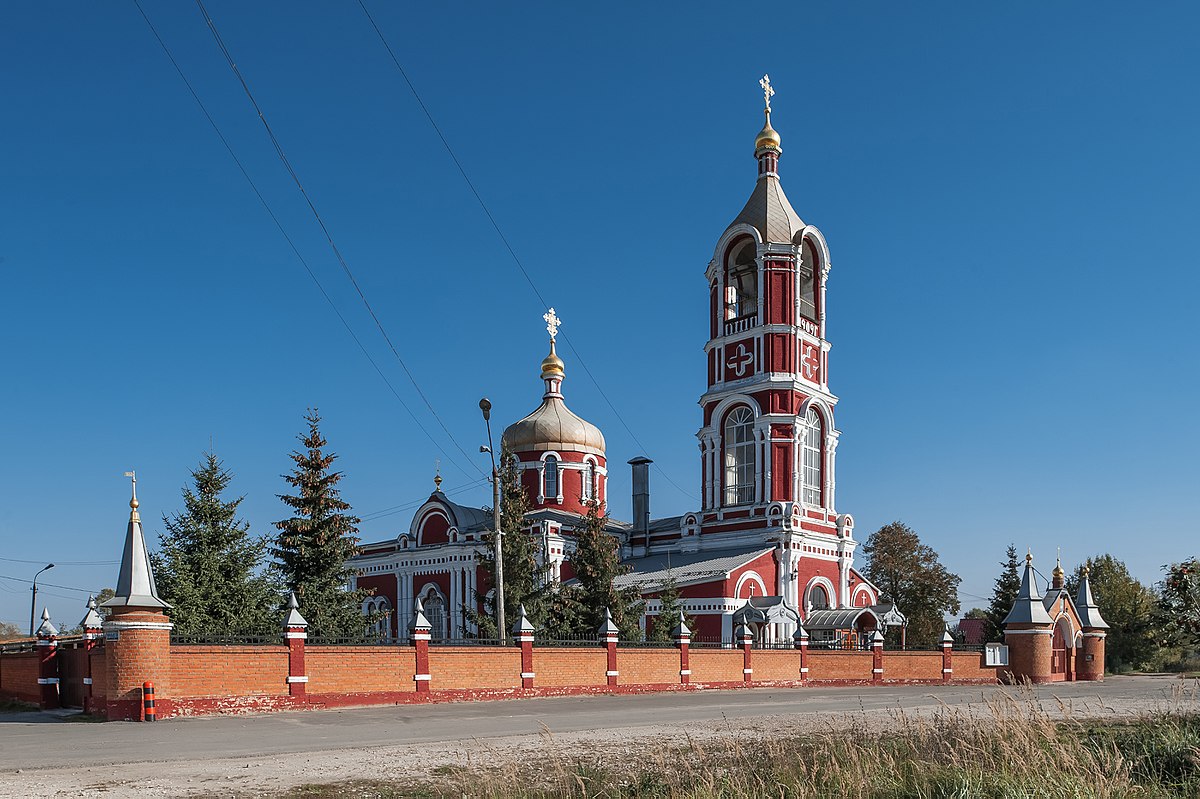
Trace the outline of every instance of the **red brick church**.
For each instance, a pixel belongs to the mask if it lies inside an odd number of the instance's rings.
[[[770,81],[763,77],[766,122],[753,141],[757,176],[748,200],[719,237],[707,268],[709,335],[705,348],[706,391],[700,398],[699,441],[701,507],[682,516],[650,517],[649,458],[630,459],[633,522],[611,521],[610,529],[630,570],[619,582],[638,588],[647,599],[647,617],[658,613],[657,594],[669,577],[679,586],[687,613],[697,621],[697,637],[730,641],[737,623],[745,622],[760,643],[788,642],[800,622],[815,642],[835,641],[852,646],[878,628],[901,618],[894,608],[880,605],[879,591],[855,567],[854,518],[836,510],[836,398],[828,384],[827,285],[831,261],[823,233],[800,218],[785,195],[780,178],[781,138],[771,125]],[[440,491],[440,485],[414,515],[409,527],[388,540],[365,545],[356,561],[358,586],[375,590],[363,612],[385,611],[389,635],[403,637],[417,599],[421,599],[435,639],[469,637],[472,632],[460,609],[472,602],[484,577],[476,556],[492,525],[490,511],[456,504]],[[568,409],[563,389],[567,366],[554,350],[559,320],[552,310],[546,315],[551,350],[541,364],[542,400],[535,410],[503,431],[503,445],[516,455],[531,505],[524,530],[539,539],[547,580],[570,580],[574,530],[592,500],[606,502],[611,481],[603,432]]]

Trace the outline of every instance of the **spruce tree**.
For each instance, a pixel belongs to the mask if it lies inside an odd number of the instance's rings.
[[[170,613],[176,634],[266,634],[278,627],[279,589],[274,573],[263,569],[267,538],[250,535],[249,523],[237,518],[237,510],[244,497],[225,501],[222,497],[233,476],[210,451],[191,473],[193,487],[182,488],[184,509],[173,516],[163,516],[165,532],[160,535],[159,551],[151,555],[159,595],[173,606]]]
[[[1002,571],[995,581],[992,597],[986,614],[987,626],[985,631],[986,641],[1000,641],[1003,633],[1003,621],[1011,610],[1020,589],[1019,562],[1015,546],[1009,544],[1006,553],[1006,560],[1000,563]]]
[[[362,616],[361,605],[370,592],[365,590],[350,591],[347,585],[354,572],[347,562],[358,550],[357,524],[361,520],[349,513],[351,506],[341,498],[337,485],[345,475],[330,470],[337,456],[324,450],[328,443],[319,430],[320,416],[314,408],[304,417],[308,424],[308,432],[298,437],[303,449],[290,453],[295,465],[293,472],[282,477],[297,491],[295,495],[277,495],[294,512],[291,517],[274,523],[279,531],[271,552],[278,562],[286,589],[295,592],[312,635],[330,637],[362,637],[370,620]]]
[[[503,534],[502,554],[505,585],[505,617],[508,624],[515,623],[522,603],[532,623],[539,629],[544,622],[544,602],[545,590],[543,573],[538,564],[538,539],[526,530],[524,518],[530,507],[528,495],[521,483],[517,458],[507,450],[501,452],[499,472],[501,492],[501,530]],[[493,531],[484,536],[484,545],[479,553],[478,562],[487,576],[486,583],[475,591],[475,606],[463,608],[464,619],[476,626],[479,638],[497,638],[494,595],[488,595],[495,582],[496,561]]]
[[[641,632],[639,622],[645,607],[637,588],[618,589],[614,585],[615,578],[628,572],[630,567],[620,564],[618,542],[606,532],[608,517],[599,501],[588,502],[588,512],[575,532],[576,550],[569,558],[577,579],[574,596],[581,610],[577,617],[579,628],[576,634],[583,636],[594,634],[602,623],[606,607],[610,610],[622,640],[640,640]]]
[[[681,596],[676,582],[673,575],[669,574],[659,592],[660,612],[650,621],[647,632],[647,641],[663,642],[674,641],[673,632],[679,621],[680,612],[682,608]],[[695,634],[695,619],[685,614],[684,618],[686,626]]]

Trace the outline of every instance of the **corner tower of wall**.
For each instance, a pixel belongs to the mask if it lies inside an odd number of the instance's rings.
[[[107,667],[107,717],[111,720],[141,720],[143,707],[142,692],[144,682],[152,682],[158,697],[170,697],[170,632],[172,625],[164,611],[171,607],[158,596],[141,526],[134,478],[130,515],[115,596],[102,604],[112,612],[103,624]]]

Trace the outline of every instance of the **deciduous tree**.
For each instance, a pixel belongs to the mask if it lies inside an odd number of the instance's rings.
[[[1200,648],[1200,560],[1193,558],[1163,567],[1166,575],[1161,585],[1159,605],[1162,628],[1168,640],[1192,648]]]
[[[1074,571],[1064,585],[1074,599],[1084,567],[1090,568],[1089,580],[1093,596],[1105,621],[1110,625],[1105,644],[1106,667],[1113,672],[1142,668],[1153,661],[1159,650],[1159,634],[1155,622],[1157,599],[1153,591],[1131,576],[1125,564],[1109,554],[1090,557]]]
[[[192,485],[182,488],[184,509],[172,516],[163,516],[164,532],[159,535],[159,550],[151,555],[159,595],[172,606],[170,613],[175,632],[186,635],[243,633],[261,635],[277,627],[280,593],[275,575],[265,565],[267,537],[251,535],[249,524],[236,516],[243,497],[225,500],[223,496],[233,477],[213,452],[207,452],[191,473]]]
[[[941,563],[935,550],[920,541],[918,535],[905,524],[896,521],[881,528],[870,536],[862,549],[868,559],[863,573],[908,617],[907,638],[910,645],[933,645],[939,641],[945,629],[944,615],[958,613],[960,605],[956,592],[961,578],[949,572]]]
[[[314,408],[305,415],[308,431],[298,437],[303,449],[290,453],[295,465],[292,473],[282,476],[297,492],[278,496],[293,512],[292,517],[274,523],[279,531],[270,553],[277,559],[286,589],[295,592],[312,636],[362,636],[370,621],[362,616],[361,605],[369,592],[365,590],[350,591],[348,586],[353,570],[347,561],[358,552],[357,524],[361,521],[350,512],[352,507],[343,500],[337,487],[344,474],[330,470],[337,456],[324,450],[328,443],[319,430],[320,416]]]

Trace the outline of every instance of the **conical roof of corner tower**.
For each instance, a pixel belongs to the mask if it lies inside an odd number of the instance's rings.
[[[777,172],[768,170],[761,172],[752,194],[740,213],[728,226],[727,230],[741,224],[748,224],[757,230],[766,243],[792,243],[797,235],[806,226],[792,207],[783,190]],[[778,158],[782,152],[777,133],[772,137],[764,137],[765,132],[775,133],[770,124],[770,107],[766,111],[766,125],[756,138],[756,158],[760,159],[773,153]]]
[[[559,388],[565,373],[563,363],[555,351],[555,344],[552,338],[550,355],[542,362],[542,377],[547,386],[541,405],[530,414],[506,428],[502,435],[502,445],[511,452],[536,451],[581,452],[605,456],[605,440],[599,428],[575,414],[566,405]]]

